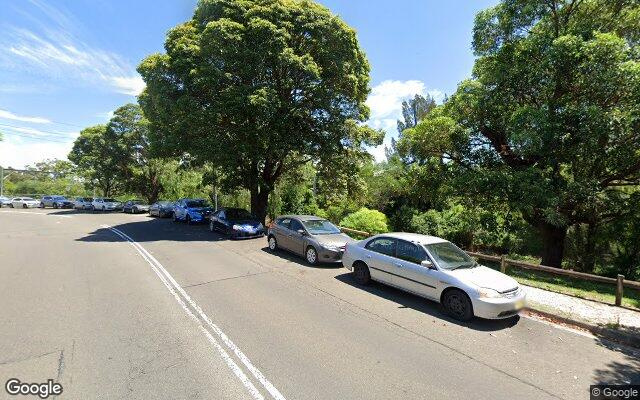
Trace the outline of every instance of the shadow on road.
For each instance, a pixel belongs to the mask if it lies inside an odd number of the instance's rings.
[[[190,225],[180,222],[174,222],[169,219],[163,219],[150,217],[143,220],[112,225],[112,227],[117,229],[123,232],[138,242],[172,241],[175,242],[211,242],[229,240],[226,236],[216,233],[210,232],[205,224]],[[123,241],[123,239],[108,229],[104,228],[99,228],[88,235],[76,240],[90,242],[114,242]]]
[[[321,262],[316,265],[312,265],[308,264],[302,256],[296,255],[285,250],[279,249],[275,251],[272,251],[266,246],[261,249],[264,252],[281,259],[298,265],[302,267],[308,268],[327,269],[333,269],[342,268],[342,264],[338,262],[328,263],[323,263]]]
[[[609,349],[624,354],[624,361],[612,361],[607,364],[606,368],[595,369],[594,373],[593,384],[640,384],[640,350],[618,345],[612,342],[605,340],[597,339],[596,342],[600,345]]]
[[[510,318],[498,320],[488,320],[475,318],[467,322],[458,321],[446,315],[438,303],[383,284],[373,281],[368,285],[365,286],[357,284],[353,279],[350,273],[345,273],[335,277],[337,280],[369,293],[391,301],[401,305],[397,308],[409,308],[447,322],[469,328],[474,330],[487,332],[503,330],[515,326],[521,317],[515,316]]]

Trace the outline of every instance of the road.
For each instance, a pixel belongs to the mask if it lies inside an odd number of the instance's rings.
[[[343,267],[332,265],[313,267],[288,254],[268,252],[265,239],[233,241],[209,232],[205,226],[190,226],[144,215],[106,214],[65,210],[16,210],[3,208],[0,217],[0,381],[17,378],[24,382],[45,382],[49,378],[61,383],[64,389],[61,399],[420,399],[587,399],[590,383],[640,383],[640,357],[635,351],[525,316],[509,320],[459,323],[444,316],[436,304],[379,284],[357,287]],[[15,398],[0,390],[0,397]]]

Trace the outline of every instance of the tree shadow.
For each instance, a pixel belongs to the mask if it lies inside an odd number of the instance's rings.
[[[137,242],[152,242],[161,241],[184,242],[212,242],[230,240],[227,236],[208,231],[208,225],[203,223],[190,225],[182,222],[174,222],[169,219],[163,219],[152,217],[146,219],[113,225],[112,227],[121,231],[131,237]],[[85,236],[75,240],[87,242],[115,242],[124,240],[114,232],[106,228],[99,228]]]
[[[56,211],[50,212],[47,214],[54,215],[75,215],[93,213],[93,211],[89,210],[66,209],[57,209]]]
[[[307,268],[326,269],[335,269],[342,268],[342,264],[339,262],[320,262],[315,265],[311,265],[307,263],[303,257],[287,251],[282,249],[279,249],[275,251],[272,251],[266,246],[261,249],[261,250],[266,253],[285,261],[296,264],[299,266]]]
[[[594,372],[594,379],[593,384],[617,384],[621,385],[626,384],[640,384],[640,350],[625,346],[622,346],[610,341],[598,338],[596,341],[600,345],[609,349],[623,354],[623,361],[612,361],[607,364],[605,368],[596,369]]]
[[[335,277],[335,279],[371,294],[399,304],[398,308],[409,308],[435,318],[474,330],[486,332],[498,331],[510,328],[516,325],[521,318],[517,315],[509,318],[496,320],[491,320],[476,318],[466,322],[459,321],[452,318],[445,314],[440,304],[436,302],[427,299],[375,281],[371,281],[370,285],[361,285],[355,282],[350,273],[345,273]]]

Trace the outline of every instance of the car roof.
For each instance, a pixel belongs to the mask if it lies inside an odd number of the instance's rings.
[[[283,215],[278,217],[277,218],[277,219],[288,218],[293,218],[297,219],[301,221],[318,220],[325,220],[326,218],[310,215]]]
[[[376,234],[376,238],[382,236],[405,240],[411,242],[426,245],[437,243],[447,242],[447,240],[442,238],[414,233],[400,232],[391,232],[377,235]]]

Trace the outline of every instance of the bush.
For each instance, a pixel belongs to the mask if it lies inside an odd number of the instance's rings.
[[[340,226],[348,228],[363,231],[373,234],[381,233],[388,231],[386,215],[379,211],[365,208],[361,208],[361,209],[348,215],[340,221]]]

